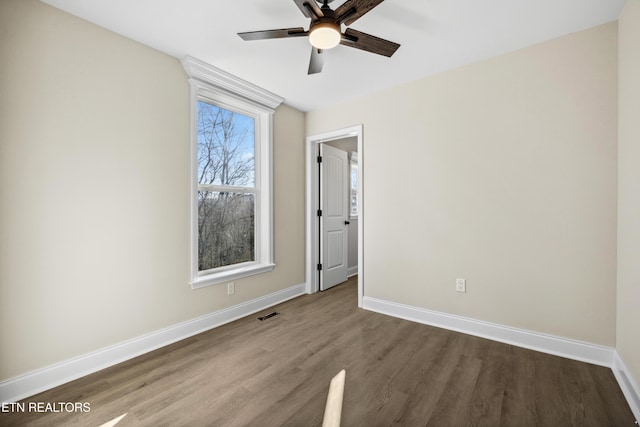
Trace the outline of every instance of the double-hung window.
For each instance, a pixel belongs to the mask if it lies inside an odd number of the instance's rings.
[[[354,152],[350,154],[350,215],[351,219],[356,219],[359,213],[358,190],[358,152]]]
[[[273,112],[283,99],[260,88],[193,58],[187,57],[182,62],[190,78],[191,96],[191,287],[196,288],[223,283],[240,278],[269,271],[274,268],[273,253],[272,163],[271,156]]]

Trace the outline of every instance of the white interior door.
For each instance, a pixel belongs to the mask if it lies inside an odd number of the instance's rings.
[[[320,166],[320,187],[321,233],[321,261],[322,267],[320,275],[320,290],[325,290],[347,280],[348,268],[348,216],[349,212],[348,199],[348,170],[349,164],[346,152],[324,144],[320,144],[320,151],[322,159]]]

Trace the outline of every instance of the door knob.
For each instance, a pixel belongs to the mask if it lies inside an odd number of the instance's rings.
[[[346,220],[344,222],[345,225],[349,225],[350,223],[350,221]]]

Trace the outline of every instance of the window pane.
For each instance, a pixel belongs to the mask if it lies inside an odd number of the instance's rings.
[[[351,181],[350,189],[351,201],[350,206],[351,204],[350,216],[354,217],[358,215],[358,204],[357,181],[357,177],[358,167],[356,163],[351,163],[351,177],[350,181]]]
[[[198,255],[199,271],[255,260],[254,245],[255,205],[255,195],[248,193],[239,193],[199,191],[198,198]]]
[[[351,163],[350,172],[351,170],[351,190],[356,191],[357,191],[357,165]]]
[[[254,162],[255,148],[255,122],[253,118],[212,105],[205,102],[198,101],[198,179],[200,184],[208,184],[255,187],[255,166]]]

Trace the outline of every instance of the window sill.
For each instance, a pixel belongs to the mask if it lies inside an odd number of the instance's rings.
[[[192,289],[196,289],[219,284],[254,275],[265,273],[273,270],[276,264],[251,263],[237,267],[196,277],[190,284]]]

